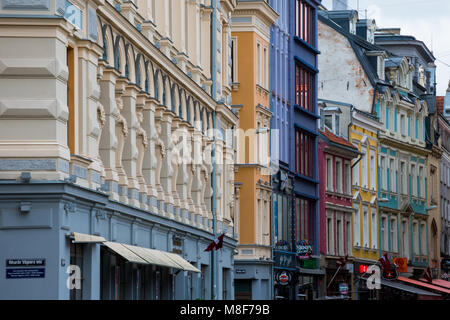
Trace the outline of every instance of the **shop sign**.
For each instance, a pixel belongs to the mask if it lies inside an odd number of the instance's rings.
[[[276,266],[283,267],[295,267],[296,265],[295,257],[295,253],[291,253],[279,251],[274,250],[274,261]]]
[[[286,251],[290,251],[290,247],[288,242],[284,240],[279,240],[275,245],[275,249],[278,250]]]
[[[279,284],[284,285],[288,285],[291,280],[291,275],[285,271],[278,273],[278,280]]]
[[[6,259],[6,267],[30,267],[41,266],[45,266],[46,262],[46,259]]]
[[[177,236],[173,236],[172,241],[172,253],[179,254],[181,255],[183,252],[183,243],[182,238],[181,238]]]
[[[349,290],[349,287],[347,283],[340,283],[339,286],[339,290],[342,295],[347,295]]]
[[[393,263],[397,265],[397,271],[403,273],[408,272],[407,267],[407,258],[393,258]]]
[[[307,241],[309,240],[302,240],[297,243],[296,249],[297,257],[300,259],[309,259],[313,251],[312,248],[311,244]]]

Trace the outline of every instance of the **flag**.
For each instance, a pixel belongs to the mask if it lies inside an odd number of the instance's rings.
[[[378,261],[381,263],[384,270],[390,270],[391,268],[390,262],[387,253],[385,253]]]
[[[432,275],[430,267],[428,267],[424,273],[424,277],[428,282],[432,283]]]
[[[336,264],[338,267],[342,267],[346,265],[348,261],[348,255],[346,255],[345,258],[340,258],[336,263]]]
[[[222,248],[223,246],[223,239],[225,235],[225,233],[221,235],[209,244],[209,245],[205,250],[205,252],[209,252],[215,249],[218,250]]]

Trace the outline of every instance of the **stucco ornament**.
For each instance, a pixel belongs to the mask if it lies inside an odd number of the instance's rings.
[[[156,145],[160,147],[160,149],[161,155],[164,159],[166,155],[166,151],[164,143],[162,139],[160,138],[162,130],[161,125],[158,123],[156,123]]]

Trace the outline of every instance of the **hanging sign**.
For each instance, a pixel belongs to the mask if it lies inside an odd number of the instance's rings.
[[[300,259],[309,259],[311,255],[313,252],[312,245],[307,241],[309,240],[302,240],[297,243],[296,250],[297,257]]]

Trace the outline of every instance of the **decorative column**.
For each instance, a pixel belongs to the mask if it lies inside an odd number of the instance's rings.
[[[119,111],[116,104],[115,93],[115,89],[116,81],[120,74],[115,69],[105,68],[103,64],[100,68],[103,70],[103,75],[100,81],[100,103],[104,106],[105,116],[105,122],[102,136],[101,134],[99,153],[104,166],[105,178],[104,188],[109,193],[113,200],[119,200],[118,189],[118,185],[119,177],[116,168],[116,153],[118,141],[116,135],[116,119],[119,115]]]
[[[146,151],[149,146],[149,140],[147,131],[144,128],[144,112],[147,94],[140,93],[137,97],[136,105],[136,109],[138,122],[138,127],[137,131],[136,136],[138,151],[137,170],[136,172],[139,185],[139,200],[141,209],[148,210],[149,206],[148,191],[148,187],[147,189],[148,182],[145,180],[143,172],[143,163]]]
[[[171,161],[173,173],[171,180],[173,203],[174,207],[173,209],[173,213],[178,221],[181,221],[181,217],[180,198],[177,191],[177,181],[181,162],[181,158],[182,150],[179,150],[178,145],[181,137],[178,133],[180,123],[181,119],[173,115],[171,130],[171,136],[173,148],[172,151],[172,161]]]
[[[132,84],[125,86],[125,91],[122,97],[124,107],[123,108],[122,113],[128,125],[129,132],[126,138],[122,158],[123,166],[128,178],[128,192],[129,204],[134,206],[139,207],[139,183],[137,177],[137,162],[139,153],[136,139],[138,127],[138,120],[136,112],[136,104],[137,94],[139,91],[138,87]]]
[[[158,163],[157,150],[158,149],[160,158],[161,156],[161,147],[163,147],[162,141],[160,141],[157,133],[155,121],[155,113],[157,102],[154,98],[146,98],[143,113],[143,129],[149,134],[149,147],[144,151],[143,168],[143,175],[144,179],[147,183],[148,205],[149,205],[148,210],[154,212],[158,212],[158,196],[156,180],[156,171]]]
[[[128,178],[123,166],[123,162],[122,157],[124,149],[126,139],[129,134],[128,124],[126,119],[122,114],[124,107],[122,99],[122,95],[125,91],[125,87],[128,81],[126,78],[119,77],[116,82],[116,102],[119,112],[116,118],[116,136],[118,140],[117,148],[116,153],[116,168],[119,178],[119,186],[118,190],[119,196],[119,200],[124,203],[128,204]]]
[[[190,224],[192,218],[189,213],[192,200],[190,193],[188,191],[188,187],[189,181],[192,181],[191,175],[193,170],[189,171],[188,166],[192,163],[191,152],[192,147],[191,142],[190,132],[188,129],[188,123],[181,121],[179,125],[179,130],[177,131],[181,133],[182,140],[178,143],[180,155],[179,153],[180,158],[178,172],[178,176],[176,182],[176,187],[177,193],[180,199],[180,204],[181,216],[183,223]]]

